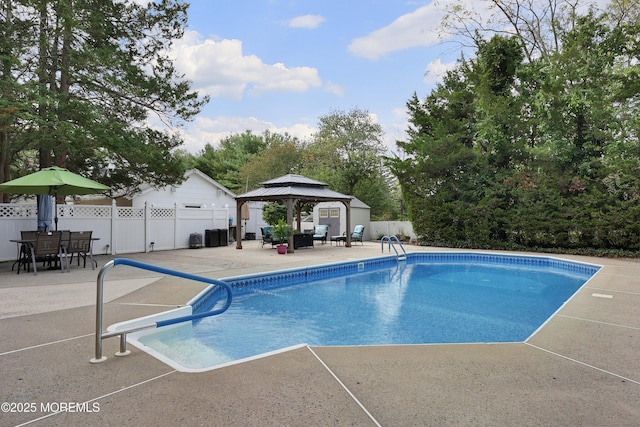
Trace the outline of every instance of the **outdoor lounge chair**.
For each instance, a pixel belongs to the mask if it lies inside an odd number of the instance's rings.
[[[260,247],[262,248],[266,242],[267,243],[270,244],[272,240],[272,231],[271,227],[261,227],[261,238]]]
[[[270,244],[271,246],[272,247],[277,245],[281,243],[280,242],[279,239],[274,236],[273,233],[273,227],[269,226],[265,227],[261,227],[262,239],[262,241],[260,247],[262,247],[266,244]]]
[[[314,226],[313,236],[313,240],[316,241],[321,241],[323,244],[326,243],[328,232],[328,225],[318,225]]]
[[[363,243],[363,235],[365,227],[366,226],[360,225],[356,225],[354,229],[354,231],[351,235],[351,240],[352,242],[356,241],[360,241],[362,245]]]

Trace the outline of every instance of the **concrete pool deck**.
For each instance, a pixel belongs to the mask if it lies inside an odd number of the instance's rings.
[[[90,365],[94,350],[96,270],[73,267],[70,273],[42,270],[39,274],[10,272],[11,262],[0,262],[0,426],[27,424],[37,426],[104,425],[311,426],[456,426],[467,425],[640,426],[640,261],[576,256],[556,256],[600,265],[604,268],[526,343],[358,347],[307,347],[203,373],[181,373],[130,345],[131,356],[113,357],[118,348],[118,338],[106,339],[103,345],[107,361]],[[348,248],[325,245],[297,250],[294,254],[278,255],[274,249],[258,249],[256,241],[246,241],[243,251],[230,247],[129,254],[124,257],[207,277],[217,278],[381,255],[379,243],[369,242]],[[204,285],[118,265],[105,276],[105,326],[187,303]],[[407,251],[438,251],[443,249],[407,246]],[[100,266],[113,257],[102,255],[96,257]]]

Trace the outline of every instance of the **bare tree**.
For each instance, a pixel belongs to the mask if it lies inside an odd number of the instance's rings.
[[[446,13],[441,25],[444,31],[448,34],[462,37],[464,45],[464,40],[472,40],[475,47],[477,41],[487,35],[500,34],[504,36],[516,36],[521,40],[528,60],[549,55],[560,50],[560,46],[563,35],[575,28],[577,14],[598,10],[598,2],[594,0],[482,0],[472,2],[469,8],[462,2],[444,6]],[[621,3],[629,3],[624,0],[616,0]],[[638,0],[631,0],[637,4]]]

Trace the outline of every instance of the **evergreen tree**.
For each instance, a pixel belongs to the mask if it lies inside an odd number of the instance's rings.
[[[182,36],[186,23],[187,5],[177,0],[163,0],[142,6],[131,1],[97,0],[17,0],[4,3],[0,22],[4,28],[3,57],[8,67],[3,70],[1,122],[6,123],[1,155],[3,171],[16,160],[15,144],[21,144],[20,151],[38,159],[32,166],[44,167],[53,164],[65,167],[109,185],[117,191],[133,190],[143,181],[157,186],[180,181],[184,165],[174,151],[183,143],[173,129],[183,121],[190,120],[207,100],[191,90],[190,85],[174,67],[167,53],[172,41]],[[18,113],[7,107],[12,103],[17,106]],[[149,120],[154,120],[163,125],[151,126]],[[21,32],[28,23],[30,31]]]
[[[471,247],[504,248],[618,249],[640,251],[640,153],[637,132],[639,87],[637,83],[639,55],[637,44],[638,27],[634,24],[610,26],[607,16],[588,15],[575,18],[570,30],[559,33],[558,49],[524,63],[523,44],[516,38],[493,37],[490,41],[478,40],[476,57],[472,60],[462,60],[423,101],[414,95],[407,105],[410,115],[409,140],[397,143],[403,155],[389,160],[400,183],[414,228],[424,243]]]

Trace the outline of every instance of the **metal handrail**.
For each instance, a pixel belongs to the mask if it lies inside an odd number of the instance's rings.
[[[91,363],[97,363],[102,362],[107,359],[102,353],[102,340],[114,336],[120,336],[120,350],[115,356],[123,356],[131,353],[126,348],[126,334],[150,328],[156,328],[182,322],[189,321],[220,314],[227,310],[231,304],[232,300],[232,289],[227,283],[219,280],[204,277],[181,272],[124,258],[115,258],[104,265],[97,276],[96,319],[95,350],[95,357],[90,360]],[[227,299],[223,307],[215,310],[160,321],[123,330],[103,333],[102,328],[103,321],[104,277],[107,271],[117,265],[127,265],[164,274],[219,286],[223,288],[227,291]]]
[[[406,260],[407,255],[405,250],[402,244],[396,235],[390,236],[383,236],[381,239],[381,249],[384,254],[384,242],[388,240],[389,252],[393,246],[395,252],[397,260],[401,260],[402,259]],[[404,255],[400,255],[397,250],[393,241],[394,240],[397,242],[401,249]]]

